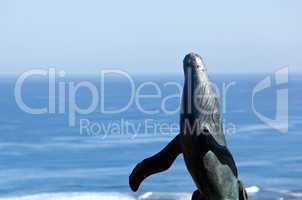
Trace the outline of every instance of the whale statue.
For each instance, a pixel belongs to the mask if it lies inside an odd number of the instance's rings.
[[[140,185],[144,179],[153,174],[165,171],[170,167],[179,154],[183,154],[184,160],[187,168],[197,188],[193,193],[192,200],[244,200],[248,199],[247,193],[243,184],[238,178],[238,173],[236,165],[232,155],[227,146],[222,125],[218,100],[214,89],[208,77],[207,71],[201,57],[195,53],[190,53],[183,59],[183,67],[185,80],[184,84],[181,104],[180,123],[180,133],[165,147],[158,153],[144,160],[135,166],[129,178],[129,185],[133,191],[137,191]]]

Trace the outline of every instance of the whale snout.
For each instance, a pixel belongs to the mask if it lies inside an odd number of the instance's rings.
[[[186,55],[183,61],[183,64],[185,68],[190,67],[194,67],[192,68],[204,70],[205,68],[203,61],[200,55],[199,55],[195,53],[190,53]]]

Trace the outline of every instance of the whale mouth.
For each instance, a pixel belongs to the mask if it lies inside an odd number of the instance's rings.
[[[183,64],[185,68],[190,68],[188,67],[198,70],[206,71],[204,70],[206,69],[202,59],[201,56],[195,53],[190,53],[186,55],[183,61]]]

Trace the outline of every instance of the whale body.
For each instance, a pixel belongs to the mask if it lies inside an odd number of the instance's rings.
[[[180,118],[180,133],[163,149],[158,153],[153,156],[148,158],[137,164],[129,177],[129,185],[133,191],[137,191],[142,181],[150,175],[167,170],[172,164],[178,155],[183,154],[184,160],[187,168],[197,188],[192,196],[192,200],[199,200],[203,199],[216,200],[244,200],[248,198],[243,184],[238,178],[238,173],[236,165],[232,155],[227,146],[222,126],[218,99],[214,88],[208,77],[207,70],[201,57],[195,53],[191,53],[186,55],[183,61],[183,67],[185,80],[183,89]]]

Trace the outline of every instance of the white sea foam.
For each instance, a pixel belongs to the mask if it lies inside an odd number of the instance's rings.
[[[190,193],[176,193],[170,192],[172,193],[160,192],[147,192],[145,193],[139,197],[138,196],[138,200],[171,200],[190,200],[192,194]]]
[[[302,198],[302,193],[296,192],[289,192],[288,194],[294,197],[298,198]]]
[[[190,200],[192,194],[188,193],[158,193],[148,192],[144,194],[137,198],[136,197],[121,193],[91,193],[81,192],[79,193],[75,192],[73,193],[49,193],[39,194],[29,195],[10,197],[0,198],[0,200],[152,200],[159,200],[163,199],[178,200]]]
[[[132,196],[126,193],[119,193],[85,192],[67,192],[65,193],[46,193],[27,195],[18,196],[10,197],[0,197],[0,200],[152,200],[160,200],[164,199],[175,200],[190,200],[192,193],[176,193],[172,192],[168,193],[164,192],[147,192],[138,197]],[[255,186],[245,188],[250,196],[258,192],[259,192],[259,188]],[[299,196],[301,194],[296,193],[292,196]]]
[[[154,193],[150,192],[148,192],[142,195],[137,199],[142,200],[143,200],[148,198]]]
[[[250,187],[246,187],[246,192],[249,194],[247,195],[252,195],[259,192],[261,190],[256,186],[252,186]]]
[[[295,192],[287,190],[273,189],[272,188],[267,191],[274,192],[275,192],[283,195],[287,197],[290,197],[296,199],[302,199],[302,192]]]
[[[21,196],[1,198],[0,199],[1,200],[135,200],[135,198],[130,196],[126,194],[116,193],[46,193],[44,194],[40,194]]]
[[[132,196],[126,193],[119,193],[85,192],[67,192],[65,193],[43,193],[39,194],[25,195],[9,197],[0,197],[0,200],[152,200],[160,200],[164,199],[175,200],[190,200],[192,193],[176,193],[172,192],[168,193],[164,192],[147,192],[138,197]],[[247,194],[252,195],[260,191],[258,187],[254,186],[246,187]],[[299,192],[291,195],[293,196],[297,196],[301,197]]]
[[[148,192],[146,193],[145,193],[138,198],[138,200],[159,200],[163,199],[176,200],[190,200],[191,198],[192,193],[158,193]],[[256,186],[252,186],[250,187],[246,187],[246,192],[247,190],[248,195],[252,196],[259,192],[261,190]]]

